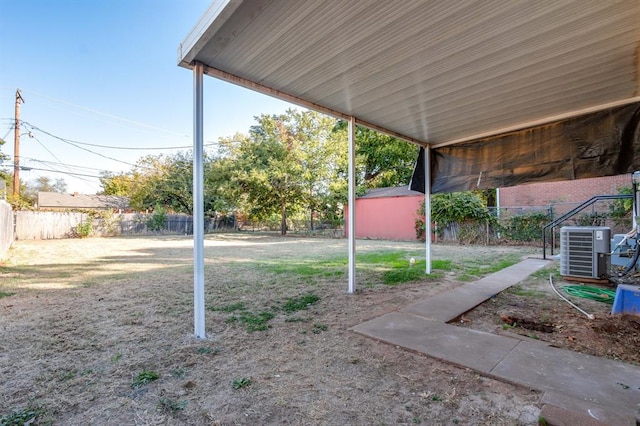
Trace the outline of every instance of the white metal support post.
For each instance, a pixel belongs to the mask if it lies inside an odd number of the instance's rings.
[[[431,174],[430,165],[431,149],[429,145],[427,145],[424,150],[425,156],[424,154],[425,188],[425,230],[426,252],[426,267],[425,274],[431,274],[431,232],[432,234],[431,225],[431,205],[430,201],[431,189]]]
[[[355,203],[356,187],[355,164],[355,136],[356,126],[354,117],[350,117],[348,124],[348,214],[348,222],[347,226],[348,232],[348,259],[349,263],[348,282],[348,293],[354,293],[356,289],[356,282],[355,253],[356,249],[355,230]]]
[[[193,222],[194,256],[194,320],[195,338],[206,338],[205,325],[204,282],[204,213],[203,190],[203,77],[204,71],[203,64],[196,63],[193,70],[194,78],[194,130],[193,167]]]

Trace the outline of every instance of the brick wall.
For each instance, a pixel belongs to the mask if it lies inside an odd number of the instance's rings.
[[[626,186],[631,187],[631,174],[624,175],[566,181],[527,184],[513,187],[500,188],[500,207],[543,206],[554,203],[580,203],[587,200],[596,195],[618,194],[618,187]]]

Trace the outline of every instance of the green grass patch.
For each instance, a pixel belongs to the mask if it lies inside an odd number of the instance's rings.
[[[292,313],[297,311],[304,310],[308,309],[308,307],[313,305],[319,301],[320,297],[312,293],[293,298],[288,298],[282,306],[282,310],[288,313]]]
[[[270,328],[270,324],[266,324],[275,316],[272,312],[266,311],[256,313],[250,312],[242,312],[236,319],[243,324],[248,332],[261,331],[266,330]]]
[[[8,297],[14,295],[15,293],[0,291],[0,298]]]
[[[38,417],[44,415],[44,409],[37,407],[28,407],[16,410],[8,414],[2,415],[0,418],[0,426],[16,426],[38,424],[36,421]]]
[[[444,271],[450,271],[452,268],[452,262],[449,260],[432,260],[432,271],[429,275],[425,273],[426,267],[426,261],[418,261],[411,267],[406,259],[405,260],[391,264],[391,269],[385,271],[382,278],[384,283],[388,285],[393,285],[425,279],[433,280],[441,278],[444,276]]]
[[[244,377],[242,378],[238,378],[233,380],[232,385],[233,389],[237,390],[248,387],[252,384],[251,380],[248,378]]]
[[[540,269],[531,274],[530,277],[538,279],[543,279],[548,280],[550,274],[552,274],[554,278],[559,278],[560,276],[559,265],[552,265],[552,266]]]
[[[496,272],[520,262],[520,254],[509,254],[502,257],[492,259],[487,259],[489,262],[467,262],[459,266],[460,272],[457,278],[460,281],[472,281],[480,278],[486,275]]]
[[[418,260],[414,265],[410,265],[410,257],[420,256],[417,252],[395,251],[385,251],[357,253],[356,258],[357,265],[365,269],[372,269],[367,267],[374,266],[376,271],[383,274],[382,281],[390,285],[424,279],[437,279],[443,276],[442,271],[451,271],[453,264],[451,260],[433,260],[432,264],[433,274],[425,275],[425,260]],[[304,260],[292,261],[288,259],[281,261],[271,261],[261,265],[269,271],[280,274],[289,274],[307,277],[334,277],[344,275],[348,260],[347,256],[324,260]]]
[[[298,275],[308,277],[314,276],[325,277],[334,277],[344,275],[344,268],[348,263],[347,258],[341,258],[322,260],[297,260],[293,261],[290,259],[279,261],[263,262],[262,266],[270,272],[278,274],[287,274]]]
[[[158,379],[160,377],[159,374],[153,371],[144,370],[133,378],[131,386],[135,389],[143,386]]]

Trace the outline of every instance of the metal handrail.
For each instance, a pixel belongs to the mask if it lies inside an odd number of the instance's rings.
[[[558,218],[545,225],[542,230],[543,244],[543,258],[546,259],[546,240],[547,230],[551,229],[551,255],[553,255],[553,247],[554,243],[553,238],[553,230],[556,226],[588,207],[599,201],[605,200],[622,199],[633,199],[633,194],[617,194],[615,195],[596,195]]]

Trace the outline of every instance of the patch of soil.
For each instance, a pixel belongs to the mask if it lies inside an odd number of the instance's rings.
[[[548,274],[538,274],[497,295],[453,321],[456,325],[493,333],[543,341],[555,347],[640,365],[640,316],[626,315],[610,315],[611,304],[570,296],[563,291],[562,287],[569,284],[556,275],[552,278],[558,291],[582,309],[596,317],[592,320],[559,298],[551,289]],[[591,287],[611,288],[592,284],[586,284]],[[557,270],[557,265],[553,265],[549,271]]]

